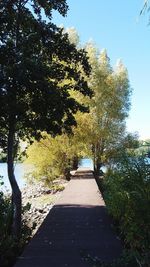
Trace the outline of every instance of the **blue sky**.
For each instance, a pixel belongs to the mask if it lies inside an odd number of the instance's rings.
[[[75,27],[80,36],[80,40],[83,45],[90,39],[94,41],[97,47],[100,49],[106,48],[112,64],[113,66],[120,57],[128,70],[129,76],[130,84],[133,89],[131,100],[131,108],[127,122],[127,129],[131,132],[138,132],[141,139],[150,138],[150,62],[150,25],[148,28],[148,15],[140,16],[139,14],[145,0],[127,0],[123,1],[117,0],[68,0],[69,9],[67,17],[64,18],[55,12],[53,16],[53,22],[59,25],[63,24],[66,27]]]

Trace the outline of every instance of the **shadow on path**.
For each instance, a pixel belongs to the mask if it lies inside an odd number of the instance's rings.
[[[86,190],[79,187],[77,195],[72,195],[71,204],[64,203],[67,199],[67,195],[73,191],[76,192],[75,184],[78,183],[78,187],[81,181],[75,180],[68,185],[64,192],[64,195],[52,209],[47,216],[36,234],[30,243],[26,248],[23,254],[18,261],[15,267],[85,267],[92,266],[82,259],[82,255],[89,255],[93,257],[97,257],[105,261],[110,261],[120,255],[122,249],[121,244],[117,237],[111,228],[111,221],[107,213],[105,205],[100,201],[96,206],[88,203],[87,197],[84,198]],[[89,187],[87,192],[91,200],[90,194],[93,194],[97,188],[94,178],[91,185],[91,192],[89,192]],[[81,204],[72,204],[77,202],[77,196],[84,191],[84,195],[81,196]],[[96,187],[92,190],[92,186]],[[88,183],[89,179],[85,182]],[[81,183],[83,187],[83,181]]]

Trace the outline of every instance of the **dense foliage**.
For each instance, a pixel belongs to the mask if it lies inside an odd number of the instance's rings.
[[[127,247],[134,251],[137,258],[137,261],[141,262],[141,266],[147,266],[150,259],[150,231],[149,233],[150,225],[150,215],[149,211],[150,203],[150,166],[147,161],[143,157],[139,157],[131,155],[124,155],[112,169],[108,171],[104,182],[105,190],[104,194],[107,207],[110,213],[118,223],[121,234],[125,242]]]
[[[130,104],[130,95],[131,91],[129,83],[127,70],[124,66],[122,62],[118,62],[115,68],[112,68],[110,64],[110,60],[105,49],[99,53],[98,53],[96,48],[92,45],[88,44],[86,48],[89,56],[92,67],[92,73],[89,81],[89,85],[95,93],[90,105],[90,114],[92,118],[92,129],[89,142],[89,147],[92,147],[92,159],[93,157],[95,171],[98,173],[101,166],[104,163],[108,160],[107,156],[109,151],[117,144],[125,132],[125,120],[128,115]]]
[[[119,61],[114,69],[110,66],[110,59],[108,58],[106,50],[99,52],[97,48],[92,43],[88,43],[85,48],[88,54],[91,67],[91,73],[89,77],[85,77],[89,87],[93,90],[94,94],[92,99],[80,93],[81,92],[70,91],[71,95],[76,101],[82,105],[89,106],[89,113],[82,113],[78,111],[75,116],[77,123],[77,127],[72,127],[73,136],[71,135],[68,137],[64,135],[58,138],[51,138],[47,136],[47,139],[43,140],[39,143],[35,143],[28,150],[29,161],[35,164],[37,172],[33,175],[38,178],[43,176],[48,180],[53,179],[58,175],[64,175],[66,166],[68,169],[72,167],[72,162],[74,158],[79,158],[83,156],[87,156],[93,159],[95,171],[98,173],[102,165],[111,161],[127,142],[127,139],[132,139],[131,134],[130,136],[125,133],[125,119],[128,115],[130,104],[130,95],[131,91],[129,83],[127,71],[122,62]],[[79,36],[74,28],[63,30],[63,31],[68,33],[70,42],[79,48]],[[61,164],[64,157],[65,159],[64,170],[62,169]],[[43,154],[43,159],[39,156]]]
[[[28,226],[27,222],[24,215],[24,219],[22,223],[21,232],[21,237],[19,241],[15,240],[11,230],[12,229],[13,211],[12,213],[11,196],[9,195],[5,195],[1,190],[1,185],[3,184],[3,180],[4,179],[0,178],[0,266],[11,266],[12,264],[16,259],[16,255],[20,254],[23,248],[29,239],[32,231],[32,228]],[[28,206],[24,206],[22,211],[24,214],[28,210]]]
[[[89,87],[93,90],[94,94],[93,99],[82,98],[82,102],[89,105],[89,114],[85,114],[80,116],[80,112],[77,113],[76,119],[78,123],[77,133],[78,135],[78,141],[83,144],[82,149],[89,157],[93,159],[95,172],[98,173],[101,166],[110,160],[112,153],[117,153],[117,149],[126,137],[125,119],[127,118],[130,107],[130,101],[131,91],[127,70],[121,61],[119,59],[116,65],[112,67],[106,50],[99,51],[93,43],[89,41],[85,46],[89,59],[90,64],[92,69],[91,74],[87,80]],[[82,47],[79,43],[79,37],[77,32],[73,27],[67,30],[71,42],[76,44],[77,47]],[[79,95],[77,95],[77,100],[81,99]]]
[[[0,152],[0,162],[6,162],[7,161],[7,157],[6,153]]]
[[[26,163],[30,163],[34,164],[34,169],[31,174],[27,174],[27,180],[38,180],[48,185],[50,185],[53,180],[59,177],[65,178],[66,179],[70,179],[70,172],[73,168],[74,161],[78,157],[81,152],[79,148],[79,144],[76,143],[75,140],[74,136],[67,136],[66,134],[60,135],[62,136],[57,136],[54,138],[49,135],[45,133],[42,134],[43,138],[39,142],[35,141],[28,149],[27,152],[27,158]]]
[[[88,87],[84,77],[89,74],[90,68],[84,49],[77,50],[75,46],[69,42],[68,35],[51,22],[53,8],[63,15],[66,15],[68,7],[65,0],[46,0],[42,1],[26,0],[5,0],[0,2],[0,146],[7,154],[8,170],[8,174],[12,190],[12,195],[14,215],[13,231],[15,236],[19,236],[21,223],[21,193],[14,175],[14,159],[20,139],[29,138],[33,136],[38,140],[41,136],[40,131],[46,131],[51,134],[55,135],[64,131],[71,132],[71,125],[76,125],[74,115],[78,110],[87,112],[87,108],[76,101],[70,94],[71,90],[79,91],[85,95],[91,95],[92,91]],[[48,19],[45,21],[42,14]],[[67,79],[67,83],[62,82]]]

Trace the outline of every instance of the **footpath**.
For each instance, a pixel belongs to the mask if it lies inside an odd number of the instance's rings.
[[[111,221],[107,213],[104,201],[95,181],[92,171],[87,169],[78,169],[77,171],[63,192],[61,197],[50,211],[43,223],[33,238],[17,261],[14,267],[91,267],[95,265],[90,263],[85,259],[90,257],[94,258],[98,258],[103,261],[108,262],[118,257],[122,251],[121,243],[117,236],[113,231],[111,227]]]

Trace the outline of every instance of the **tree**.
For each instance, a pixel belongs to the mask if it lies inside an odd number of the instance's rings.
[[[4,0],[0,2],[0,99],[0,146],[7,152],[8,174],[12,190],[13,220],[13,234],[19,238],[21,223],[21,193],[14,175],[14,159],[18,144],[19,139],[30,138],[34,136],[38,140],[41,136],[41,131],[46,131],[53,135],[59,134],[63,131],[70,132],[72,125],[76,125],[74,114],[79,110],[83,112],[88,110],[82,105],[70,96],[70,91],[75,90],[79,91],[85,95],[91,95],[92,91],[88,87],[83,75],[88,75],[90,70],[85,51],[83,50],[77,50],[75,46],[69,42],[67,34],[63,34],[61,29],[57,27],[51,21],[53,9],[57,10],[65,17],[68,7],[65,0],[46,0],[42,1],[28,0]],[[43,11],[47,19],[48,23],[42,19]],[[68,83],[63,83],[65,78]]]
[[[150,10],[150,5],[149,0],[144,0],[143,8],[141,9],[140,14],[141,15],[146,12],[149,12]]]
[[[79,45],[79,41],[80,39],[78,34],[75,28],[73,27],[70,28],[68,28],[64,29],[64,33],[65,31],[68,35],[69,40],[72,44],[76,45],[77,48]]]
[[[70,172],[73,168],[75,164],[74,163],[75,159],[81,156],[82,151],[82,147],[80,147],[80,142],[75,142],[78,141],[75,134],[70,135],[64,134],[54,137],[51,136],[43,132],[42,135],[43,138],[39,141],[35,141],[32,145],[28,147],[27,152],[27,157],[26,162],[34,164],[34,169],[29,177],[32,179],[41,181],[45,184],[50,185],[53,180],[60,177],[65,178],[68,180],[70,179]]]
[[[109,168],[116,165],[121,159],[122,158],[128,153],[128,154],[132,154],[133,152],[133,151],[137,153],[139,149],[139,144],[138,135],[135,133],[129,133],[123,132],[122,135],[118,136],[118,139],[114,142],[110,144],[109,149],[106,149],[105,153],[106,153],[107,164],[109,165]]]
[[[144,2],[142,10],[141,9],[140,14],[142,14],[145,10],[146,9],[148,8],[148,4],[149,0],[144,0]]]
[[[85,154],[93,158],[95,172],[98,173],[100,168],[104,163],[109,162],[113,154],[118,152],[118,148],[124,146],[123,144],[127,137],[125,131],[126,126],[125,122],[130,106],[130,99],[131,89],[129,83],[127,70],[119,59],[114,69],[111,67],[109,58],[106,50],[99,51],[93,43],[89,42],[85,47],[88,54],[90,64],[92,68],[91,75],[87,80],[89,87],[94,91],[94,97],[90,99],[80,96],[78,92],[75,96],[82,103],[88,104],[90,108],[90,112],[81,116],[79,111],[76,115],[76,118],[78,125],[74,132],[77,142],[79,142]],[[79,40],[77,32],[72,28],[67,30],[71,43],[75,40]],[[79,47],[79,43],[75,44]]]
[[[94,96],[90,102],[90,108],[91,124],[90,126],[91,132],[88,146],[94,162],[94,169],[96,173],[98,173],[103,163],[107,161],[106,156],[108,155],[108,151],[112,145],[117,143],[120,137],[124,134],[125,128],[125,118],[127,117],[130,105],[129,97],[131,92],[128,79],[127,71],[121,62],[118,62],[117,66],[115,70],[112,69],[106,50],[104,50],[99,53],[93,44],[89,43],[86,48],[89,57],[89,61],[92,67],[92,71],[89,80],[89,84],[90,88],[94,91]]]

